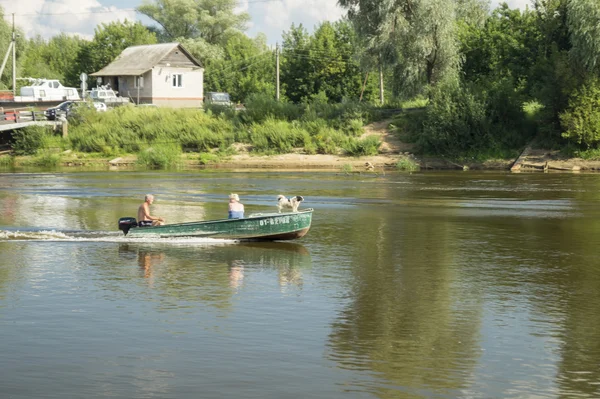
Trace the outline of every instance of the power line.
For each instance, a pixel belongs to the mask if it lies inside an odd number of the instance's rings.
[[[92,10],[77,12],[60,12],[54,13],[50,12],[28,13],[13,13],[5,12],[5,16],[10,14],[14,14],[15,18],[20,17],[33,17],[50,16],[73,15],[103,14],[117,13],[126,12],[132,12],[141,13],[135,8],[131,8],[127,9],[112,9]],[[250,0],[246,2],[239,2],[238,5],[255,4],[261,3],[276,2],[281,2],[284,0]]]
[[[269,50],[268,50],[254,56],[250,57],[249,58],[237,61],[219,70],[221,71],[218,72],[224,72],[230,69],[234,68],[235,63],[236,64],[240,64],[251,60],[257,58],[266,54],[271,54],[273,53]],[[254,64],[249,64],[251,65],[255,64],[253,63]]]

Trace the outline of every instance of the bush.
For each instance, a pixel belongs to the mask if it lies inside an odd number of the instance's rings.
[[[564,130],[562,136],[588,148],[597,147],[600,142],[600,81],[593,80],[574,92],[569,101],[568,109],[560,115],[561,125]]]
[[[306,131],[296,124],[269,118],[262,124],[253,124],[251,127],[250,139],[254,151],[262,152],[289,153],[292,149],[303,145],[306,138]]]
[[[409,158],[403,158],[398,161],[396,165],[396,169],[406,171],[416,171],[420,169],[420,166],[414,161]]]
[[[137,163],[146,167],[162,169],[178,166],[181,154],[181,149],[179,145],[173,144],[160,144],[148,148],[138,153]]]
[[[50,136],[49,130],[47,127],[39,126],[32,126],[21,129],[15,130],[12,135],[13,142],[12,147],[16,155],[33,155],[39,150],[46,147],[47,140]]]
[[[344,143],[343,147],[348,155],[356,156],[371,155],[376,155],[381,144],[381,142],[377,136],[368,136],[363,139],[358,139],[352,138]]]
[[[262,94],[253,94],[246,99],[245,106],[245,110],[239,113],[238,118],[245,124],[261,123],[269,119],[283,120],[290,121],[298,119],[302,113],[302,108],[300,106],[282,101],[278,101],[270,96]]]

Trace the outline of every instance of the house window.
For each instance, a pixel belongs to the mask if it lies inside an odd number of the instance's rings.
[[[144,81],[143,77],[139,76],[136,76],[134,79],[134,88],[143,88],[144,86]]]
[[[181,74],[173,74],[172,77],[172,86],[175,87],[183,87],[182,83],[182,79],[183,75]]]

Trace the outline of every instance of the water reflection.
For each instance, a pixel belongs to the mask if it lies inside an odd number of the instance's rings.
[[[481,320],[481,309],[473,304],[481,303],[472,292],[457,288],[456,249],[453,245],[457,226],[449,217],[432,223],[427,219],[410,220],[391,209],[381,209],[377,212],[363,212],[357,215],[348,215],[355,220],[346,220],[350,224],[362,227],[347,233],[348,239],[357,244],[349,249],[351,282],[348,288],[350,299],[333,324],[329,339],[330,355],[342,368],[350,370],[367,370],[382,381],[377,397],[398,397],[397,387],[402,387],[408,395],[427,397],[443,391],[451,397],[460,397],[459,390],[468,385],[468,381],[475,368],[479,354],[477,343]],[[360,385],[359,389],[371,389]],[[364,381],[353,383],[364,385]]]
[[[179,289],[173,290],[173,286],[185,281],[186,290],[192,287],[211,287],[212,293],[219,293],[222,305],[229,300],[231,292],[243,287],[246,276],[277,273],[276,280],[281,292],[285,292],[293,288],[301,289],[303,284],[303,271],[311,267],[311,255],[304,246],[294,243],[260,243],[241,243],[222,245],[187,246],[138,243],[123,243],[119,245],[118,252],[121,261],[136,260],[140,273],[154,288],[168,291],[170,295],[182,295],[187,291]],[[217,297],[213,296],[211,302]]]

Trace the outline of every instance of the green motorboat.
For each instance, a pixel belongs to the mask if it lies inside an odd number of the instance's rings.
[[[291,240],[303,237],[309,231],[311,224],[313,209],[309,208],[301,211],[290,213],[279,213],[251,214],[248,218],[236,219],[227,219],[169,224],[159,226],[137,227],[137,222],[135,218],[129,217],[119,219],[119,230],[129,237],[159,237],[163,238],[186,237],[203,237],[223,239],[272,241],[277,240]]]

